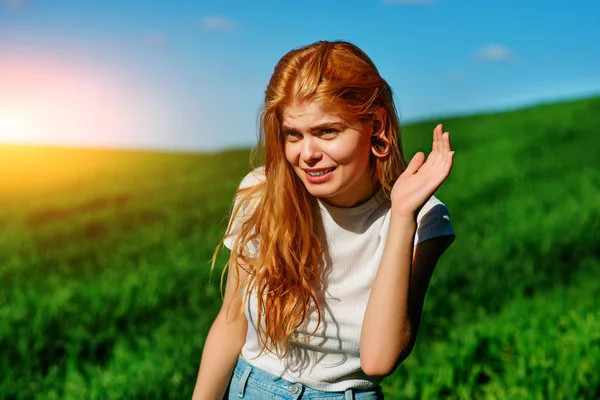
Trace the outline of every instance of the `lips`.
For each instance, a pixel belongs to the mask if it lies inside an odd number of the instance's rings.
[[[309,176],[314,177],[319,177],[323,176],[332,171],[336,168],[334,167],[331,168],[315,170],[305,170],[305,171]]]
[[[336,167],[331,168],[315,169],[303,169],[306,174],[306,178],[309,182],[314,184],[323,182],[329,179]]]

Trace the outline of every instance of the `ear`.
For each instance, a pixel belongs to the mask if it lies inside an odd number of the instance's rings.
[[[376,110],[374,114],[371,127],[373,128],[371,134],[379,137],[380,138],[384,138],[385,136],[386,117],[385,110],[381,107]]]
[[[372,152],[376,157],[380,158],[384,158],[390,153],[391,149],[391,145],[386,135],[386,116],[385,112],[383,108],[379,108],[375,113],[372,121],[371,128],[372,128],[371,135],[371,148]]]

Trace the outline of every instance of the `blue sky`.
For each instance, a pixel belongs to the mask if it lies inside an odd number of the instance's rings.
[[[366,51],[395,91],[401,124],[432,117],[443,123],[443,116],[519,107],[523,105],[600,94],[600,2],[591,0],[530,2],[520,1],[384,0],[318,1],[144,1],[122,0],[84,1],[0,0],[0,143],[28,143],[94,147],[146,148],[196,151],[253,145],[256,138],[256,114],[275,62],[290,49],[323,39],[352,41]]]

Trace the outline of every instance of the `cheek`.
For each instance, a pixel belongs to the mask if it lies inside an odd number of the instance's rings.
[[[337,164],[358,166],[363,164],[369,160],[370,156],[370,143],[363,141],[331,143],[333,144],[328,148],[327,153]]]
[[[286,159],[290,164],[294,165],[296,164],[297,156],[296,146],[293,145],[295,144],[287,143],[284,146],[284,154]]]

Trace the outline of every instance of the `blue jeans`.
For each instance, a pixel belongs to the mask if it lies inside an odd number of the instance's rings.
[[[344,392],[329,392],[313,389],[299,383],[291,382],[253,366],[240,356],[235,367],[226,397],[229,400],[237,400],[241,399],[250,400],[264,400],[268,399],[277,400],[296,400],[300,399],[323,400],[377,400],[384,399],[381,386],[371,389],[349,389]]]

